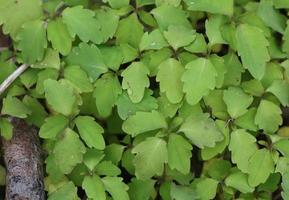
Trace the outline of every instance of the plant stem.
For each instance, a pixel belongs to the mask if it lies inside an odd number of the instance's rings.
[[[28,65],[24,64],[21,65],[21,66],[16,69],[13,73],[8,76],[6,80],[4,80],[2,84],[0,86],[0,95],[2,95],[5,91],[15,80],[17,78],[28,68]]]

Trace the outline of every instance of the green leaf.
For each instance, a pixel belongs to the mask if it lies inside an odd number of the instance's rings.
[[[206,105],[206,106],[210,107],[213,116],[214,116],[220,119],[226,120],[230,117],[229,116],[227,112],[227,107],[223,99],[223,95],[224,91],[222,90],[212,90],[208,95],[204,97],[204,101]]]
[[[0,121],[0,132],[2,137],[6,140],[10,140],[12,138],[13,134],[13,127],[9,120],[5,118],[1,118]]]
[[[90,171],[93,171],[94,169],[104,157],[105,156],[103,152],[103,151],[98,150],[91,148],[93,149],[87,149],[87,150],[83,158],[83,161],[86,166],[87,166]]]
[[[26,118],[29,114],[30,116],[31,112],[28,107],[17,98],[15,97],[7,96],[3,101],[3,105],[1,113],[2,114],[10,115],[11,116],[21,118]]]
[[[158,112],[153,110],[152,112],[136,112],[136,114],[131,116],[125,121],[124,122],[122,126],[123,131],[133,136],[134,137],[139,134],[153,130],[164,128],[167,128],[167,124],[164,117]]]
[[[84,71],[78,66],[74,66],[76,65],[72,66],[65,67],[64,72],[64,77],[65,79],[70,81],[74,87],[75,86],[80,92],[92,92],[93,88],[93,87],[85,71]]]
[[[252,108],[251,108],[243,115],[239,117],[235,120],[234,119],[234,124],[235,124],[240,127],[244,129],[247,129],[251,131],[257,131],[258,129],[257,125],[255,123],[255,117],[257,110],[258,109],[254,107]]]
[[[113,164],[118,165],[118,164],[122,158],[123,152],[125,148],[125,146],[118,144],[111,144],[107,146],[106,147],[104,151],[105,155],[105,158],[104,159],[112,162]]]
[[[198,195],[199,195],[201,200],[213,199],[216,195],[218,183],[219,182],[215,180],[210,178],[204,178],[197,182],[196,191]]]
[[[122,182],[122,178],[116,177],[105,177],[101,179],[103,180],[102,181],[106,190],[107,191],[109,192],[113,199],[124,200],[129,200],[129,197],[127,191],[129,189],[127,185],[126,184]]]
[[[272,0],[261,0],[258,7],[257,14],[263,21],[266,25],[270,27],[274,30],[280,33],[284,33],[284,32],[286,25],[286,17],[282,15],[279,11],[274,8]]]
[[[114,70],[112,71],[117,71],[122,63],[124,59],[124,56],[121,48],[119,47],[121,46],[100,46],[99,48],[102,55],[102,58],[105,64],[108,68]]]
[[[124,92],[121,94],[116,102],[118,114],[120,118],[124,120],[128,118],[130,115],[134,115],[137,111],[149,111],[156,110],[158,107],[157,100],[153,97],[151,96],[153,92],[150,90],[146,90],[143,99],[138,103],[133,103],[126,92]]]
[[[144,33],[140,42],[139,47],[140,51],[147,50],[156,50],[160,49],[164,47],[168,47],[168,44],[164,37],[159,29],[156,29],[149,33],[148,32]]]
[[[277,131],[279,126],[280,125],[281,125],[283,120],[282,119],[281,115],[282,111],[281,111],[280,107],[279,107],[270,101],[266,100],[262,100],[259,105],[255,118],[255,122],[258,126],[259,128],[264,130],[266,134],[271,134]]]
[[[123,71],[121,75],[123,78],[122,84],[122,88],[126,90],[129,96],[133,103],[139,103],[143,98],[145,90],[145,88],[148,88],[150,83],[148,77],[149,71],[145,65],[141,62],[133,62],[130,66]]]
[[[103,118],[108,117],[111,113],[114,106],[116,102],[118,97],[122,92],[121,86],[118,79],[115,75],[111,73],[106,73],[108,74],[105,74],[99,79],[95,82],[95,87],[93,95],[95,99],[96,105],[98,111],[100,116],[105,117]]]
[[[186,99],[189,104],[194,105],[198,103],[202,98],[202,97],[208,95],[209,91],[214,89],[216,84],[216,79],[217,73],[214,67],[210,61],[210,60],[203,58],[199,58],[197,59],[192,61],[185,66],[186,70],[182,76],[182,80],[184,84],[183,90],[186,95]],[[206,79],[202,78],[206,76]]]
[[[184,0],[187,5],[189,10],[198,11],[203,11],[218,14],[222,14],[231,16],[233,13],[234,5],[234,1],[232,0]]]
[[[118,9],[129,5],[129,0],[120,0],[122,1],[118,0],[107,0],[109,4],[112,8]]]
[[[168,145],[168,165],[169,165],[171,169],[176,169],[182,173],[187,175],[190,171],[191,165],[191,160],[190,160],[192,155],[191,150],[192,152],[192,147],[190,143],[185,139],[182,136],[174,134],[171,134],[169,138]]]
[[[227,18],[225,16],[221,15],[213,15],[208,19],[206,20],[205,25],[206,31],[206,35],[207,35],[209,40],[209,44],[210,48],[217,44],[225,44],[227,43],[224,39],[222,35],[222,29],[223,25],[227,22]]]
[[[101,180],[99,176],[95,175],[91,176],[85,176],[84,181],[83,179],[82,187],[85,191],[86,194],[89,199],[96,200],[106,200],[106,197],[104,185]]]
[[[160,64],[159,67],[159,71],[156,78],[157,81],[160,82],[160,91],[165,93],[170,102],[174,104],[178,103],[182,100],[183,96],[183,90],[182,92],[183,84],[181,81],[181,78],[184,72],[184,68],[181,64],[181,63],[176,60],[172,58],[170,58]]]
[[[238,26],[236,33],[237,45],[238,54],[241,56],[242,62],[245,68],[247,68],[253,77],[259,80],[264,76],[266,63],[270,60],[270,57],[267,48],[268,44],[269,46],[268,42],[265,37],[263,32],[258,28],[247,24],[243,24]],[[255,50],[258,49],[258,51]]]
[[[193,200],[198,199],[199,196],[197,195],[195,190],[192,188],[187,186],[183,186],[177,185],[173,183],[171,184],[170,193],[170,197],[174,199],[175,200]]]
[[[193,53],[206,53],[207,51],[207,44],[203,35],[204,34],[196,33],[196,37],[194,41],[189,45],[183,48],[186,50]]]
[[[130,199],[139,200],[149,200],[151,196],[155,193],[154,184],[155,184],[155,180],[150,180],[152,179],[146,180],[140,180],[133,178],[131,182],[128,186],[129,186],[129,191],[128,191],[130,198]]]
[[[254,191],[254,188],[249,185],[248,182],[248,175],[241,172],[241,171],[237,171],[232,173],[225,179],[225,184],[230,187],[234,188],[243,193],[250,193]]]
[[[17,36],[18,43],[17,48],[22,51],[21,52],[23,57],[24,62],[27,64],[31,64],[42,59],[44,55],[44,47],[45,49],[47,45],[46,36],[46,32],[44,26],[44,22],[39,20],[34,20],[36,21],[32,21],[25,23]]]
[[[83,42],[86,42],[91,41],[98,44],[102,42],[103,40],[102,35],[100,32],[100,25],[96,19],[94,18],[95,14],[92,10],[85,9],[81,6],[74,6],[76,7],[66,8],[62,13],[63,21],[67,26],[68,30],[72,38],[74,38],[76,34]]]
[[[216,120],[216,124],[217,128],[221,131],[224,136],[224,138],[222,141],[215,143],[217,144],[213,147],[207,147],[201,150],[201,155],[203,160],[207,160],[211,159],[217,155],[218,154],[222,153],[228,145],[230,140],[229,134],[230,134],[229,128],[226,126],[226,122],[220,120]]]
[[[119,17],[113,10],[109,9],[99,9],[97,10],[96,11],[96,17],[101,28],[100,31],[102,35],[103,39],[103,43],[104,42],[113,37],[117,29],[119,22]]]
[[[170,45],[176,50],[181,47],[187,46],[188,45],[194,41],[196,37],[195,32],[196,32],[194,29],[188,28],[184,26],[171,26],[173,25],[169,26],[167,31],[164,32],[164,36],[167,40]]]
[[[116,39],[116,41],[118,44],[122,43],[126,43],[130,45],[135,48],[138,48],[142,37],[144,33],[143,30],[143,25],[140,23],[136,14],[132,14],[127,17],[123,19],[119,22],[119,25],[115,35]]]
[[[250,157],[252,157],[257,150],[256,139],[255,137],[248,133],[244,130],[240,129],[235,131],[231,134],[231,140],[229,145],[229,149],[231,152],[231,158],[232,162],[236,164],[239,169],[244,173],[248,173],[250,169],[249,168],[249,161]]]
[[[225,65],[224,59],[223,58],[216,55],[216,54],[209,56],[209,59],[214,66],[216,70],[218,75],[217,74],[216,84],[216,88],[221,88],[224,82],[224,78],[226,73],[227,73],[227,69]]]
[[[166,5],[164,4],[152,10],[151,12],[156,20],[158,24],[161,31],[167,30],[170,25],[174,25],[183,26],[189,28],[191,28],[191,25],[188,19],[185,11],[179,8],[175,7],[171,5]],[[173,12],[173,16],[172,14]]]
[[[25,22],[36,20],[41,18],[43,14],[42,9],[42,1],[38,0],[25,0],[21,1],[7,0],[0,0],[0,25],[4,24],[3,27],[3,32],[7,34],[10,33],[13,38],[15,38],[15,37]]]
[[[81,44],[77,47],[73,48],[72,52],[69,55],[67,59],[68,64],[73,65],[78,65],[84,69],[89,77],[93,79],[95,81],[100,75],[104,73],[108,70],[102,58],[102,56],[100,50],[94,45],[89,45],[85,43],[79,43]]]
[[[48,196],[48,200],[76,200],[78,199],[77,194],[77,189],[72,182],[67,182],[61,186],[56,190]]]
[[[44,84],[45,96],[48,103],[52,108],[53,110],[66,116],[72,114],[74,108],[76,103],[76,97],[72,88],[67,85],[66,85],[54,80],[49,79],[45,81],[44,80]]]
[[[270,151],[269,151],[266,149],[260,149],[255,152],[255,154],[250,158],[249,162],[248,171],[248,181],[249,185],[253,187],[257,186],[261,183],[264,183],[270,175],[274,170],[274,165],[272,157]]]
[[[237,87],[229,87],[228,89],[224,91],[224,95],[223,97],[224,101],[227,106],[228,112],[233,119],[237,118],[247,112],[247,108],[250,106],[253,101],[253,97],[245,93],[241,88]]]
[[[179,130],[180,132],[184,132],[186,137],[195,145],[202,149],[205,147],[214,147],[216,144],[216,142],[223,140],[224,136],[223,135],[218,129],[215,124],[215,122],[211,119],[210,119],[208,114],[201,114],[199,115],[192,115],[188,117],[182,125]]]
[[[115,165],[110,161],[103,161],[95,167],[95,170],[97,174],[101,176],[101,175],[110,176],[117,176],[121,174],[121,170]]]
[[[136,170],[135,174],[137,178],[142,180],[146,180],[154,176],[154,175],[158,175],[158,176],[162,175],[164,168],[164,164],[167,163],[168,159],[167,145],[165,141],[159,138],[155,137],[149,137],[144,141],[140,143],[136,146],[133,148],[132,153],[136,154],[135,158],[134,159],[135,170]]]
[[[58,52],[57,51],[50,48],[47,48],[45,54],[45,55],[42,61],[38,63],[32,64],[31,67],[34,68],[38,68],[42,69],[47,68],[53,68],[57,70],[61,69],[60,68],[60,57]]]
[[[289,85],[287,81],[278,80],[274,80],[274,81],[270,87],[265,91],[270,92],[276,96],[279,100],[283,106],[289,106]]]
[[[81,137],[89,147],[93,147],[99,150],[103,150],[105,147],[105,143],[104,139],[102,135],[104,132],[103,128],[96,122],[95,122],[93,117],[85,116],[80,116],[75,119],[75,121],[76,125]]]
[[[55,20],[51,20],[48,24],[47,29],[47,36],[48,40],[52,43],[52,47],[63,55],[68,55],[71,50],[72,46],[72,39],[69,33],[66,25],[59,19]]]
[[[57,141],[53,150],[53,154],[55,157],[55,161],[56,163],[64,174],[69,174],[77,164],[82,162],[83,158],[83,154],[84,154],[86,150],[85,147],[81,141],[76,133],[72,130],[68,128],[64,131],[64,132],[61,138]]]
[[[65,117],[62,115],[56,115],[54,116],[53,116],[46,118],[45,123],[40,127],[39,136],[44,139],[55,139],[59,133],[61,133],[67,126],[69,122],[69,120]]]

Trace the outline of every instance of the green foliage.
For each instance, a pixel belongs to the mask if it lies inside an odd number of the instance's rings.
[[[0,100],[0,133],[3,139],[8,140],[13,136],[13,127],[10,122],[10,117],[18,117],[39,128],[44,161],[45,187],[49,200],[72,200],[76,199],[109,200],[207,200],[212,199],[267,200],[279,198],[289,199],[289,139],[288,115],[289,97],[289,43],[288,0],[99,0],[95,1],[81,0],[46,1],[34,0],[0,0],[0,26],[3,33],[10,37],[8,48],[2,47],[2,34],[0,34],[0,79],[1,83],[23,63],[30,67],[6,89]],[[0,186],[5,185],[5,169],[0,165]]]

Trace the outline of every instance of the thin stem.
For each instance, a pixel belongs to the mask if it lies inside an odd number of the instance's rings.
[[[0,95],[2,95],[5,91],[15,80],[17,78],[28,68],[28,65],[24,64],[21,65],[21,66],[16,69],[13,73],[6,78],[0,86]]]

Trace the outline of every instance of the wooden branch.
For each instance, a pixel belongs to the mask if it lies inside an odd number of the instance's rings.
[[[27,125],[25,121],[20,119],[12,118],[11,122],[14,128],[13,133],[12,139],[8,141],[2,140],[4,153],[4,159],[7,171],[6,180],[6,200],[44,200],[45,196],[43,178],[43,167],[41,151],[37,130],[33,127]]]
[[[4,94],[4,92],[15,80],[17,78],[28,68],[28,65],[24,64],[23,64],[19,67],[8,77],[7,78],[0,86],[0,94],[1,96],[3,92]]]

